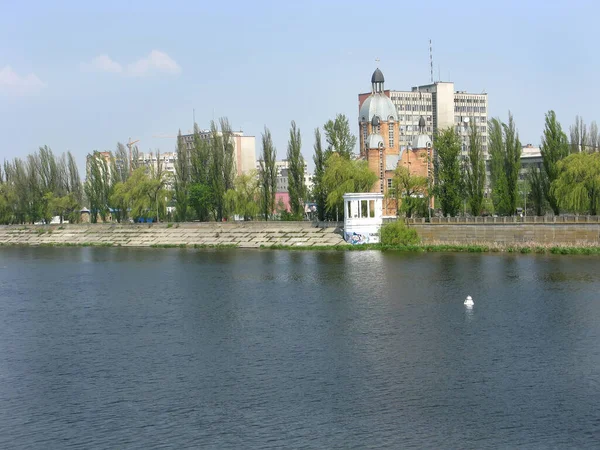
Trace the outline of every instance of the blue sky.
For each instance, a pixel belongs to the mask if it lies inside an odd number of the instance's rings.
[[[193,109],[200,128],[207,128],[213,117],[227,116],[235,129],[257,136],[257,155],[260,151],[260,135],[265,125],[271,129],[280,159],[285,155],[290,121],[295,119],[302,131],[304,156],[312,156],[313,130],[340,112],[348,115],[357,134],[357,93],[368,91],[376,57],[386,78],[386,88],[401,90],[429,81],[428,40],[433,39],[435,72],[445,81],[455,81],[455,89],[488,93],[490,115],[505,119],[511,109],[523,143],[538,144],[546,111],[553,108],[566,129],[579,113],[588,123],[600,117],[596,106],[600,100],[597,26],[600,1],[437,1],[420,2],[382,1],[240,1],[218,2],[196,1],[34,1],[0,0],[0,160],[34,152],[39,145],[49,145],[56,153],[72,150],[82,168],[85,155],[94,150],[114,150],[117,142],[138,138],[141,151],[173,151],[176,140],[152,138],[156,135],[172,135],[192,128]]]

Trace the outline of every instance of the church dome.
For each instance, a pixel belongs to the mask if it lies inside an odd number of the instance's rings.
[[[429,136],[422,134],[416,136],[415,137],[412,142],[411,147],[414,149],[416,149],[431,148],[432,144],[431,145],[431,140]]]
[[[380,69],[378,68],[372,73],[371,83],[382,83],[385,81],[384,76]]]
[[[363,122],[371,122],[376,115],[380,121],[387,121],[392,120],[397,121],[398,117],[396,109],[391,99],[382,93],[373,93],[364,102],[360,109],[359,113],[360,121]]]
[[[382,136],[378,134],[370,134],[367,139],[367,141],[365,145],[367,149],[381,148],[384,147],[384,144]]]

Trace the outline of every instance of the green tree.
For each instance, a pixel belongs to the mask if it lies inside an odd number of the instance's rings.
[[[460,159],[461,144],[458,136],[451,126],[434,137],[434,148],[436,152],[435,164],[436,180],[435,192],[441,205],[442,213],[446,216],[456,216],[460,210],[461,204],[462,181]]]
[[[552,182],[551,190],[561,208],[571,211],[596,215],[600,209],[600,153],[591,153],[581,152],[570,155],[557,163],[558,173],[558,177]]]
[[[175,161],[174,196],[176,204],[175,215],[175,221],[182,222],[187,219],[187,213],[189,197],[189,187],[191,180],[191,175],[190,171],[191,167],[190,162],[190,153],[185,142],[183,140],[180,129],[179,131],[177,141],[177,158]],[[197,127],[195,124],[194,131],[195,136],[198,132]]]
[[[409,169],[403,166],[399,166],[395,169],[392,181],[392,187],[388,194],[391,194],[392,198],[396,199],[397,209],[398,213],[402,212],[409,218],[416,214],[423,215],[427,213],[427,195],[428,181],[426,177],[417,175],[411,175]]]
[[[539,175],[539,180],[535,174],[530,176],[530,181],[537,183],[542,183],[544,194],[550,207],[555,215],[560,215],[560,210],[558,200],[554,195],[550,187],[557,178],[559,173],[557,165],[563,159],[569,155],[569,145],[566,134],[562,130],[561,124],[557,121],[555,112],[551,110],[545,115],[545,127],[541,141],[540,151],[541,149],[543,171]],[[532,192],[534,188],[532,184]],[[534,176],[533,180],[531,176]]]
[[[96,151],[87,157],[87,178],[84,186],[84,190],[90,206],[90,218],[93,224],[97,221],[98,215],[104,221],[106,221],[109,213],[109,199],[112,192],[112,179],[110,175],[109,164],[105,157],[101,153]]]
[[[343,114],[337,114],[334,120],[328,120],[324,126],[325,137],[327,144],[327,158],[332,152],[336,152],[341,156],[347,159],[351,159],[353,155],[357,140],[355,136],[351,133],[348,118]]]
[[[547,182],[543,171],[539,168],[534,166],[530,166],[527,175],[527,180],[529,187],[529,197],[533,205],[535,211],[535,215],[540,216],[544,215],[546,203],[546,198],[545,189]]]
[[[289,165],[288,176],[288,190],[290,198],[291,214],[296,217],[302,217],[304,209],[304,201],[306,198],[306,188],[304,182],[304,159],[301,153],[301,136],[300,131],[296,126],[296,122],[291,121],[290,135],[288,143],[287,157]]]
[[[208,184],[202,183],[192,183],[189,188],[189,198],[188,200],[191,207],[195,209],[196,217],[201,221],[208,221],[210,216],[210,211],[214,209],[213,193],[211,188]]]
[[[209,186],[211,187],[213,204],[214,209],[213,213],[217,221],[221,221],[225,213],[225,193],[233,187],[233,180],[235,172],[234,147],[231,128],[227,119],[222,117],[219,122],[220,127],[213,121],[211,124],[211,131],[209,145],[210,156],[209,161]]]
[[[484,192],[486,180],[486,174],[485,159],[482,147],[481,136],[474,121],[472,121],[470,125],[468,154],[465,166],[465,190],[471,213],[475,216],[481,215],[483,208]]]
[[[240,175],[234,179],[234,188],[227,191],[226,196],[227,209],[230,214],[235,214],[243,217],[244,221],[251,220],[259,215],[260,209],[258,201],[260,197],[259,184],[259,177],[255,170],[249,173]]]
[[[343,217],[343,196],[345,193],[360,192],[369,192],[377,180],[377,175],[370,170],[366,161],[348,159],[344,156],[336,152],[330,155],[326,162],[326,167],[322,181],[327,193],[326,208],[330,213],[335,214],[336,220],[340,220],[340,213]]]
[[[577,115],[575,119],[575,123],[569,128],[571,141],[570,143],[571,149],[571,153],[577,153],[582,151],[586,151],[586,146],[588,138],[587,127],[582,117]]]
[[[315,166],[313,181],[313,195],[316,203],[318,219],[321,221],[325,220],[326,216],[326,206],[327,192],[323,183],[323,177],[325,172],[326,158],[325,153],[323,150],[322,145],[321,134],[319,128],[315,128],[315,139],[313,159]]]
[[[509,112],[509,123],[505,124],[496,118],[489,120],[489,144],[491,165],[490,163],[492,195],[495,210],[500,214],[513,215],[516,210],[517,202],[519,197],[518,186],[520,168],[521,146],[514,123],[513,117]]]
[[[262,194],[261,203],[262,201],[262,212],[265,220],[268,220],[269,216],[275,211],[276,171],[276,150],[273,144],[271,134],[266,126],[262,137],[262,158],[260,161],[260,171],[259,176]]]

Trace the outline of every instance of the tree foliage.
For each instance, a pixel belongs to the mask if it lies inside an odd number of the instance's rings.
[[[392,181],[392,187],[388,195],[397,200],[397,213],[403,212],[409,218],[415,214],[424,215],[427,213],[427,194],[428,182],[427,178],[423,176],[410,174],[409,169],[403,166],[399,166],[395,169]]]
[[[459,213],[461,205],[462,180],[460,158],[461,144],[458,136],[451,126],[445,130],[443,130],[434,137],[434,147],[436,154],[435,163],[436,181],[435,192],[438,198],[442,211],[445,216],[455,216]]]
[[[484,192],[486,180],[486,173],[485,160],[481,140],[481,136],[474,121],[470,123],[469,138],[469,145],[467,157],[465,164],[465,189],[468,203],[472,215],[479,216],[482,212],[483,208]]]
[[[562,130],[561,124],[557,121],[555,112],[551,110],[545,116],[545,126],[541,142],[540,150],[542,157],[542,163],[543,171],[538,175],[530,175],[530,181],[536,184],[532,184],[532,192],[538,187],[536,183],[541,183],[545,197],[550,207],[557,216],[560,212],[558,199],[550,188],[551,184],[555,181],[558,176],[558,162],[569,155],[569,145],[566,134]]]
[[[260,171],[259,176],[261,188],[261,200],[262,212],[265,222],[274,213],[275,209],[276,174],[276,149],[272,141],[271,133],[266,126],[262,137],[262,158],[260,161]]]
[[[515,126],[513,117],[509,112],[509,119],[508,124],[503,123],[500,119],[496,118],[490,120],[489,125],[490,175],[491,179],[492,195],[495,210],[500,214],[508,215],[512,215],[516,212],[517,201],[519,197],[518,186],[520,168],[521,146]]]
[[[600,209],[600,153],[589,153],[581,152],[570,155],[557,163],[558,177],[552,182],[551,190],[557,199],[560,207],[566,210],[581,213],[587,213],[592,215],[596,215]]]
[[[304,159],[301,153],[301,134],[294,121],[291,122],[290,134],[288,143],[287,158],[289,166],[288,173],[288,189],[290,200],[291,212],[293,216],[302,217],[304,209],[304,202],[306,198],[306,188],[304,182]]]
[[[260,211],[259,202],[260,194],[259,177],[255,170],[249,173],[240,175],[234,179],[234,188],[227,191],[226,196],[227,210],[229,214],[234,214],[242,217],[245,221],[253,219],[259,215]]]
[[[326,209],[330,212],[339,214],[343,213],[343,195],[346,193],[361,192],[370,192],[377,179],[377,175],[370,170],[366,161],[356,160],[351,160],[337,153],[332,153],[326,161],[326,166],[322,182],[327,193],[326,204]]]
[[[351,132],[348,118],[343,114],[337,114],[334,120],[327,121],[324,126],[325,137],[327,144],[327,157],[333,152],[337,153],[341,156],[347,159],[351,159],[354,153],[354,149],[356,145],[357,138]]]
[[[323,149],[320,129],[316,128],[314,133],[315,137],[313,161],[315,165],[313,180],[313,196],[316,203],[318,219],[322,221],[326,219],[326,210],[327,192],[323,183],[323,179],[325,171],[326,159],[325,153]]]

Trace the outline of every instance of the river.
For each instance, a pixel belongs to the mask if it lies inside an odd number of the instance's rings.
[[[0,253],[0,448],[55,449],[143,449],[166,448],[235,449],[598,448],[600,441],[600,259],[592,257],[491,254],[419,254],[384,252],[334,252],[88,248],[1,248]],[[467,311],[462,302],[467,295],[474,297],[475,307]]]

